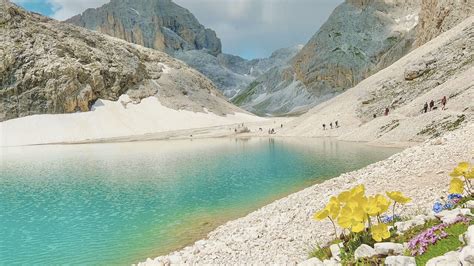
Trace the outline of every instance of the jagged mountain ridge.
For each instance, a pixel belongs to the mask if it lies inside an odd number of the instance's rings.
[[[285,66],[273,69],[257,78],[253,84],[241,92],[233,99],[238,99],[237,103],[246,109],[256,113],[281,114],[303,111],[342,92],[346,89],[352,87],[378,70],[389,65],[408,52],[414,40],[413,30],[417,24],[419,5],[419,1],[407,1],[403,0],[391,1],[374,0],[370,1],[364,1],[348,0],[337,7],[326,22],[295,57]]]
[[[136,102],[150,96],[156,96],[164,106],[175,109],[183,109],[195,111],[210,111],[220,115],[231,113],[241,110],[227,102],[225,98],[205,76],[181,62],[161,52],[130,43],[66,23],[56,21],[34,13],[28,12],[6,0],[0,0],[0,25],[1,29],[0,57],[4,59],[0,63],[0,85],[0,121],[37,114],[46,114],[69,113],[80,111],[89,111],[96,99],[117,100],[122,94],[127,94]]]
[[[260,114],[282,114],[304,112],[309,108],[327,100],[347,89],[354,86],[369,76],[390,65],[406,54],[442,33],[450,29],[468,17],[474,15],[474,1],[458,0],[424,0],[418,1],[396,0],[347,0],[337,7],[328,20],[305,46],[299,54],[289,64],[271,70],[259,77],[249,86],[233,98],[235,103],[248,110]]]
[[[233,97],[236,93],[248,85],[258,76],[276,65],[285,63],[298,52],[298,48],[294,47],[277,50],[270,58],[247,60],[237,56],[222,53],[221,43],[213,30],[205,28],[194,16],[191,12],[169,0],[112,0],[111,2],[95,9],[89,9],[65,21],[73,24],[123,39],[129,42],[164,51],[172,56],[185,62],[205,75],[214,82],[217,87],[229,98]]]

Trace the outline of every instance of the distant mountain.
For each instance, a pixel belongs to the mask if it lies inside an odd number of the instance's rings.
[[[157,97],[161,104],[169,108],[191,110],[197,112],[207,110],[219,115],[227,114],[242,110],[228,103],[224,96],[218,91],[210,80],[192,68],[162,52],[129,43],[115,38],[66,23],[60,22],[22,9],[6,0],[0,0],[0,59],[0,121],[37,114],[53,114],[89,111],[97,99],[117,101],[121,95],[126,94],[135,102],[140,102],[144,98],[152,96]]]
[[[301,50],[302,46],[295,46],[288,48],[283,48],[276,51],[268,58],[247,60],[237,56],[226,54],[221,54],[214,56],[202,50],[176,51],[173,56],[185,62],[192,67],[198,70],[212,80],[223,92],[228,98],[232,98],[241,90],[246,88],[256,78],[272,68],[282,65],[286,65],[291,58],[292,58]]]
[[[335,9],[327,21],[293,59],[287,64],[272,69],[260,76],[249,86],[234,98],[234,102],[250,111],[261,114],[271,114],[275,115],[301,112],[346,90],[380,69],[391,64],[410,50],[415,37],[413,33],[418,21],[419,1],[348,0]]]
[[[269,58],[262,59],[248,60],[235,56],[221,53],[221,43],[214,31],[201,25],[191,12],[169,0],[114,0],[96,9],[88,9],[81,14],[70,18],[66,22],[117,37],[133,43],[163,51],[185,62],[211,79],[224,94],[230,98],[253,81],[256,76],[265,72],[276,65],[285,63],[299,51],[298,47],[283,49],[276,52]]]

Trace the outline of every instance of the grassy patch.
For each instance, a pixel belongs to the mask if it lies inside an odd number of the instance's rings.
[[[419,135],[429,135],[433,138],[438,137],[440,136],[442,132],[453,131],[459,128],[464,121],[465,121],[466,117],[465,115],[458,115],[456,119],[453,121],[447,120],[450,118],[444,118],[445,121],[434,121],[424,129],[418,133],[416,134]]]
[[[426,265],[426,262],[432,258],[443,255],[448,252],[457,250],[459,248],[464,244],[458,239],[460,235],[467,231],[468,225],[462,223],[458,223],[446,228],[446,232],[448,233],[448,237],[440,240],[434,245],[428,247],[427,251],[423,254],[415,258],[417,265]]]
[[[232,99],[232,103],[237,104],[235,105],[240,105],[244,103],[249,100],[249,97],[255,93],[256,89],[256,87],[261,83],[257,81],[253,81],[243,92],[244,93],[240,93],[236,98]]]

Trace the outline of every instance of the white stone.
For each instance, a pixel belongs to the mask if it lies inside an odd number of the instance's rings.
[[[363,244],[357,248],[354,253],[355,258],[356,260],[360,258],[367,258],[375,256],[376,254],[375,250],[371,247],[365,244]]]
[[[466,202],[466,207],[470,209],[473,208],[474,208],[474,200],[469,200],[471,201]]]
[[[460,261],[459,260],[459,252],[454,251],[446,253],[442,256],[439,256],[431,259],[427,262],[426,266],[456,266],[461,265]]]
[[[399,255],[403,254],[404,250],[404,246],[402,244],[396,243],[386,242],[382,242],[384,243],[376,243],[374,246],[375,252],[380,255]]]
[[[416,266],[416,262],[414,257],[404,256],[388,256],[385,260],[385,265],[390,266]]]
[[[303,266],[319,266],[324,265],[322,261],[317,258],[313,257],[314,258],[311,258],[307,260],[300,263],[298,263],[298,265]]]
[[[325,260],[323,261],[323,265],[328,266],[338,266],[342,265],[341,263],[333,259],[329,260]]]
[[[434,214],[437,218],[442,219],[447,216],[456,216],[461,215],[465,216],[468,215],[472,215],[470,209],[464,208],[455,208],[457,209],[449,210],[445,210],[440,212],[436,214]]]
[[[394,224],[397,229],[397,230],[399,233],[403,233],[416,226],[422,225],[425,224],[425,217],[423,216],[418,216],[410,220],[401,222],[397,222]]]
[[[474,246],[465,246],[461,251],[459,257],[459,258],[463,265],[474,265]]]
[[[468,229],[464,235],[464,237],[466,244],[470,246],[474,246],[474,225],[472,225],[468,227]]]
[[[333,258],[337,260],[338,261],[340,261],[340,257],[341,249],[343,246],[343,244],[341,243],[337,244],[333,244],[330,246],[330,250]]]

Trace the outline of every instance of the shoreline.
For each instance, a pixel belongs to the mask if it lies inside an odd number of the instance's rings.
[[[445,194],[449,181],[448,174],[450,169],[460,161],[472,161],[474,157],[474,123],[455,131],[408,148],[384,160],[355,171],[349,172],[304,189],[277,200],[241,218],[227,222],[209,233],[206,238],[182,249],[154,259],[148,259],[138,265],[158,265],[162,263],[208,264],[251,263],[275,263],[294,264],[306,260],[308,254],[315,245],[327,243],[333,237],[330,223],[312,221],[312,214],[321,208],[330,196],[358,184],[365,184],[369,194],[387,190],[399,190],[415,200],[403,208],[403,214],[408,215],[417,212],[428,212],[437,196]]]

